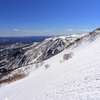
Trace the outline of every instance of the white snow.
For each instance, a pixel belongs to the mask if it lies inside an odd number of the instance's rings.
[[[0,89],[0,100],[100,100],[100,38],[98,38],[98,39],[90,43],[89,42],[85,43],[84,43],[76,48],[67,50],[67,49],[55,56],[45,61],[41,67],[35,71],[32,71],[29,76],[25,78],[5,86],[2,86]],[[71,57],[69,60],[65,60],[63,59],[63,55],[68,53],[71,52],[73,53],[72,59]],[[46,69],[45,66],[48,64],[50,67]]]

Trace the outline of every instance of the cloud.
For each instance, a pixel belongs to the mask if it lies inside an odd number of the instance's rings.
[[[15,32],[19,32],[21,30],[17,28],[14,28],[13,31]]]
[[[78,32],[87,32],[91,31],[88,27],[87,29],[85,28],[67,28],[66,31],[69,32],[73,33]]]
[[[67,30],[68,32],[72,32],[74,30],[72,28],[68,28]]]

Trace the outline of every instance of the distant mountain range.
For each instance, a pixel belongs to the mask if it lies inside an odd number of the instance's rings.
[[[28,36],[30,37],[26,36],[28,37],[0,37],[0,45],[3,44],[4,45],[8,44],[21,43],[26,43],[39,42],[43,41],[45,39],[51,37],[49,36]]]
[[[39,37],[19,38],[5,38],[7,39],[1,38],[2,43],[6,43],[7,44],[6,46],[2,45],[0,47],[0,76],[1,78],[5,75],[12,72],[13,71],[20,68],[24,68],[24,66],[32,65],[33,64],[40,63],[56,55],[61,52],[66,48],[70,48],[78,46],[81,42],[88,41],[93,41],[100,33],[99,28],[94,31],[86,34],[82,34],[78,35],[77,34],[66,36],[49,37]],[[8,45],[10,44],[8,43],[14,43],[12,44]],[[23,42],[24,40],[24,44]],[[36,42],[33,42],[34,41]],[[19,44],[16,44],[17,43]]]

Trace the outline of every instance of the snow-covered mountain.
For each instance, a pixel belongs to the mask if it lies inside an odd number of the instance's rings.
[[[3,84],[2,85],[0,89],[0,100],[100,100],[100,60],[100,29],[98,28],[92,32],[78,36],[62,36],[50,38],[40,43],[33,44],[24,46],[19,49],[19,48],[10,49],[11,51],[8,50],[0,51],[5,53],[1,55],[0,60],[3,56],[3,58],[0,62],[0,66],[2,61],[7,62],[5,61],[9,62],[4,64],[9,65],[10,62],[13,66],[8,67],[7,65],[5,72],[4,66],[0,67],[1,69],[1,75],[4,74],[1,78],[1,83],[9,83],[10,81],[9,80],[15,79],[15,80],[19,79],[19,77],[15,78],[18,74],[24,74],[30,73],[28,76],[20,80],[5,85]],[[6,55],[10,58],[6,60]],[[7,53],[4,57],[4,55],[7,51]],[[11,70],[7,70],[10,69],[11,67]],[[4,71],[2,69],[3,67]]]
[[[65,37],[59,36],[61,37],[55,37],[49,38],[45,40],[42,42],[33,43],[29,44],[13,44],[7,47],[7,46],[1,49],[0,52],[0,74],[2,75],[7,73],[7,74],[13,71],[14,70],[18,69],[18,68],[33,64],[34,63],[38,63],[43,61],[59,53],[65,49],[68,45],[77,39],[78,38],[72,37]]]

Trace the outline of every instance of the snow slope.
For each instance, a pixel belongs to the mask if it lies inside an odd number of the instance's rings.
[[[66,49],[62,52],[55,56],[45,61],[41,67],[38,70],[31,72],[29,76],[23,79],[1,87],[0,90],[0,100],[100,100],[100,56],[100,38],[97,38],[96,40],[92,42],[88,42],[88,41],[83,43],[77,47],[73,49]],[[64,60],[63,58],[64,54],[70,53],[71,51],[73,57],[68,60]],[[48,69],[44,67],[47,65],[49,65]],[[36,65],[31,65],[34,66]]]

